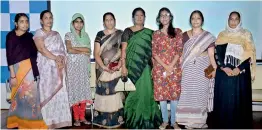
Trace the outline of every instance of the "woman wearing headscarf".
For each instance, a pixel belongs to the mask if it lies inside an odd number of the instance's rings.
[[[83,122],[85,124],[89,124],[89,123],[85,118],[85,113],[86,103],[91,104],[92,102],[90,84],[90,61],[91,47],[90,40],[88,35],[85,31],[85,20],[82,14],[77,13],[73,15],[72,20],[70,23],[70,32],[66,33],[65,37],[65,41],[67,50],[67,63],[66,72],[67,70],[66,80],[69,98],[69,103],[71,107],[72,105],[73,111],[73,116],[75,121],[74,124],[76,126],[80,126],[80,122]]]
[[[234,11],[230,13],[226,30],[222,31],[219,35],[216,42],[215,58],[218,66],[216,73],[215,81],[214,96],[214,118],[216,121],[214,127],[217,128],[229,129],[236,128],[252,128],[252,93],[251,88],[252,80],[254,80],[254,75],[256,63],[255,48],[253,41],[251,32],[241,27],[241,18],[240,13]]]

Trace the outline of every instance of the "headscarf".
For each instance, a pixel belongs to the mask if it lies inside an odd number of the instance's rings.
[[[243,31],[242,22],[241,18],[240,21],[236,28],[232,28],[229,26],[229,22],[227,20],[226,30],[225,31],[229,33],[236,33],[242,31]],[[229,20],[230,18],[230,14],[228,18]],[[241,16],[240,15],[240,17],[241,17]]]
[[[236,28],[232,28],[229,26],[229,22],[227,21],[226,29],[220,33],[216,41],[216,45],[221,45],[229,43],[234,44],[241,45],[243,48],[243,53],[241,56],[240,60],[240,64],[246,60],[246,59],[251,58],[251,76],[253,80],[255,76],[256,58],[256,50],[254,45],[253,38],[251,32],[246,29],[243,29],[242,26],[242,21],[240,18],[240,21]],[[230,16],[230,14],[228,18],[229,20]]]
[[[87,47],[90,51],[90,55],[91,53],[91,47],[89,35],[85,32],[85,20],[82,14],[78,13],[75,13],[72,17],[72,19],[70,25],[70,29],[71,33],[75,36],[77,40],[80,44],[80,47]],[[77,34],[73,25],[73,23],[77,18],[81,18],[82,19],[84,24],[82,29],[81,30],[80,35]],[[88,70],[90,74],[91,72],[91,64],[88,64]]]
[[[81,47],[86,47],[90,49],[91,49],[90,39],[89,36],[85,31],[85,20],[82,14],[78,13],[77,13],[72,16],[72,20],[70,24],[70,30],[77,39],[77,41],[83,46]],[[82,29],[80,33],[80,36],[77,34],[73,25],[74,20],[78,19],[76,18],[80,18],[82,19],[84,24]]]

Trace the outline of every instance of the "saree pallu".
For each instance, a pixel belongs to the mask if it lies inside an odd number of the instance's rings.
[[[239,68],[243,68],[245,71],[236,76],[229,76],[222,70],[218,66],[216,73],[214,93],[214,108],[213,112],[214,118],[214,128],[221,129],[250,129],[253,127],[252,124],[253,119],[252,110],[252,92],[251,79],[250,60],[248,59],[239,65]],[[216,61],[221,64],[224,61],[227,44],[222,45],[216,45]],[[235,67],[226,63],[224,67],[228,67],[233,70]],[[237,58],[232,58],[235,59]]]
[[[100,81],[99,78],[102,73],[103,73],[103,69],[97,64],[96,65],[96,91],[94,105],[95,110],[94,113],[94,118],[93,125],[94,125],[105,128],[116,128],[121,126],[124,122],[123,117],[124,113],[122,100],[122,96],[120,92],[115,92],[115,87],[120,77],[118,77],[110,81],[106,82]],[[95,41],[99,43],[100,43],[101,47],[100,52],[100,56],[104,64],[104,65],[108,66],[111,62],[118,62],[120,58],[120,40],[122,32],[122,31],[118,30],[112,34],[105,36],[98,41]]]
[[[139,129],[151,129],[158,128],[162,122],[161,113],[157,103],[154,99],[153,85],[152,76],[151,78],[152,62],[151,60],[152,56],[152,45],[151,43],[153,31],[148,29],[144,29],[133,33],[135,34],[131,37],[128,41],[126,53],[126,66],[128,70],[128,76],[135,85],[137,91],[129,92],[125,102],[124,112],[125,110],[125,116],[126,128]]]
[[[213,107],[213,101],[213,97],[214,79],[208,79],[206,78],[203,70],[208,67],[209,63],[210,64],[209,58],[206,54],[206,56],[202,56],[197,58],[195,64],[194,62],[190,63],[183,69],[181,87],[182,85],[182,90],[179,102],[178,104],[176,118],[177,116],[177,122],[182,125],[193,128],[207,128],[206,122],[207,118],[207,112],[209,112],[208,109]],[[208,100],[211,98],[211,101]]]
[[[12,87],[11,100],[11,105],[9,111],[9,113],[7,119],[7,128],[11,128],[28,129],[46,129],[47,127],[43,119],[41,112],[40,103],[40,99],[38,85],[37,80],[36,82],[34,78],[31,63],[29,58],[18,63],[14,64],[14,69],[16,73],[17,81],[17,85]]]

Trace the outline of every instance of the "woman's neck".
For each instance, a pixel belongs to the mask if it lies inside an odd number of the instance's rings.
[[[144,26],[142,25],[134,25],[134,27],[136,30],[140,30],[144,28]]]
[[[80,36],[80,31],[79,30],[75,30],[76,34]]]
[[[191,29],[192,36],[194,36],[199,34],[203,32],[203,30],[200,26],[199,28],[192,28],[192,31]]]
[[[111,29],[105,29],[109,32],[112,33],[117,29],[113,28]]]
[[[24,35],[22,34],[26,33],[26,31],[18,30],[19,29],[15,30],[16,35],[19,36]]]
[[[110,29],[105,29],[105,31],[107,34],[111,34],[115,32],[117,30],[114,28]]]
[[[51,28],[49,27],[44,27],[46,26],[42,27],[43,31],[46,32],[50,32],[51,30]]]
[[[164,25],[162,29],[161,28],[161,32],[167,33],[168,31],[169,23],[168,25]]]

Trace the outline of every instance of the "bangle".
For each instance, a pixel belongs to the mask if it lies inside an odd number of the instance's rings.
[[[9,77],[12,79],[15,79],[16,77],[17,76],[13,77]]]

